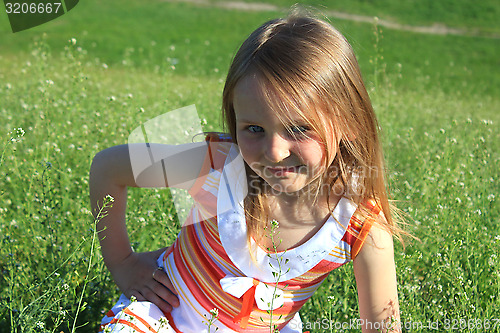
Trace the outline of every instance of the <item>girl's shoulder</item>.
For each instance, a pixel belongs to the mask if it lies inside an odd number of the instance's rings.
[[[374,224],[380,223],[381,219],[384,219],[380,205],[373,199],[364,199],[359,202],[355,211],[350,219],[349,228],[347,232],[352,238],[352,250],[351,254],[353,259],[358,255],[368,236],[372,231]]]
[[[226,133],[218,132],[206,132],[205,135],[205,140],[208,145],[208,152],[207,156],[210,164],[210,168],[214,170],[221,170],[225,164],[230,148],[234,145],[234,141],[230,135]]]
[[[229,133],[219,132],[205,132],[205,141],[210,142],[228,142],[233,143],[234,141]]]

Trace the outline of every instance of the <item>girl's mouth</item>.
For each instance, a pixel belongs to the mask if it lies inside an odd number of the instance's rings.
[[[286,176],[293,173],[297,173],[299,170],[299,166],[294,166],[292,167],[265,167],[264,172],[265,176],[274,176],[279,177]]]

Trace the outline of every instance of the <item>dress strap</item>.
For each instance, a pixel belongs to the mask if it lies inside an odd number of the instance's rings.
[[[371,199],[363,203],[363,209],[367,212],[358,213],[357,211],[354,215],[363,214],[366,216],[363,221],[359,233],[356,237],[352,246],[351,251],[351,259],[353,260],[359,253],[373,224],[375,221],[381,210],[379,205],[377,205],[376,200]]]
[[[210,160],[212,170],[213,168],[214,170],[215,166],[212,155],[211,147],[210,143],[213,142],[233,142],[233,140],[231,136],[227,133],[217,132],[207,132],[206,135],[205,140],[208,144],[208,153]]]

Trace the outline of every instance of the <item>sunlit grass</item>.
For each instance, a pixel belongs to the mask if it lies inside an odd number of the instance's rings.
[[[38,34],[35,42],[30,42],[27,52],[2,53],[0,60],[0,150],[0,240],[0,332],[70,332],[78,312],[78,331],[93,332],[104,313],[119,295],[98,254],[92,256],[93,219],[89,211],[87,176],[91,160],[96,152],[112,145],[125,143],[131,131],[141,123],[176,108],[194,104],[207,123],[204,130],[218,130],[221,92],[231,47],[213,50],[213,39],[208,43],[201,37],[194,50],[214,52],[208,61],[193,62],[193,53],[177,52],[190,47],[183,38],[162,46],[162,62],[156,65],[157,55],[148,55],[149,50],[126,44],[121,53],[109,55],[110,61],[95,56],[89,36],[84,47],[79,36],[52,44],[51,37]],[[499,332],[500,304],[500,246],[498,193],[500,100],[492,92],[496,88],[489,44],[478,42],[475,53],[462,55],[451,64],[429,54],[429,68],[417,71],[403,61],[397,66],[401,52],[392,44],[413,37],[412,45],[425,45],[430,39],[385,32],[379,55],[373,52],[372,26],[354,26],[353,33],[381,127],[393,197],[408,216],[408,231],[421,240],[407,241],[406,248],[396,244],[400,301],[403,323],[438,323],[441,332],[455,325],[486,325],[487,321]],[[175,214],[167,191],[132,189],[129,196],[128,226],[134,248],[139,251],[159,248],[171,243],[176,237]],[[344,323],[358,318],[356,289],[351,265],[334,272],[301,313],[305,323],[323,322],[325,318]],[[455,40],[459,46],[468,43],[466,39],[441,37],[441,48],[449,50]],[[492,80],[491,87],[485,87],[476,70]],[[263,15],[253,14],[246,24],[260,23]],[[453,90],[442,82],[452,82],[454,77],[470,79],[453,83]],[[331,330],[317,325],[310,328],[313,333]],[[415,63],[424,62],[420,49],[415,55]],[[428,332],[426,328],[413,327],[412,331]],[[409,58],[413,50],[405,50],[403,56]],[[84,303],[78,309],[78,302],[82,294]],[[463,68],[468,61],[474,69]],[[432,78],[425,71],[436,72]],[[26,132],[21,137],[18,128]]]

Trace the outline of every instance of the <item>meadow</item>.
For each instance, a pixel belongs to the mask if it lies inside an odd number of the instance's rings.
[[[204,131],[220,130],[220,100],[225,75],[233,53],[248,34],[265,20],[283,15],[284,11],[247,11],[179,2],[123,0],[82,1],[71,12],[42,26],[14,34],[10,32],[6,15],[0,17],[0,332],[95,332],[102,316],[120,295],[101,259],[88,197],[88,171],[94,154],[112,145],[126,143],[130,132],[145,121],[180,107],[195,104],[202,118]],[[402,11],[398,1],[307,1],[321,10],[337,10],[383,18],[411,25],[444,25],[479,32],[479,36],[422,34],[386,29],[378,25],[331,18],[331,22],[345,34],[355,49],[378,117],[387,161],[388,185],[395,203],[406,214],[406,230],[417,239],[407,238],[395,247],[403,332],[453,331],[500,332],[500,294],[499,161],[500,78],[498,74],[500,43],[489,35],[500,35],[500,27],[495,19],[500,12],[500,4],[492,0],[477,4],[464,0],[414,3],[406,2]],[[305,330],[313,332],[357,332],[349,326],[358,317],[356,288],[351,264],[334,271],[301,312]],[[173,242],[179,227],[168,190],[130,189],[127,223],[135,251],[155,250]],[[286,0],[273,0],[281,9],[290,6]]]

